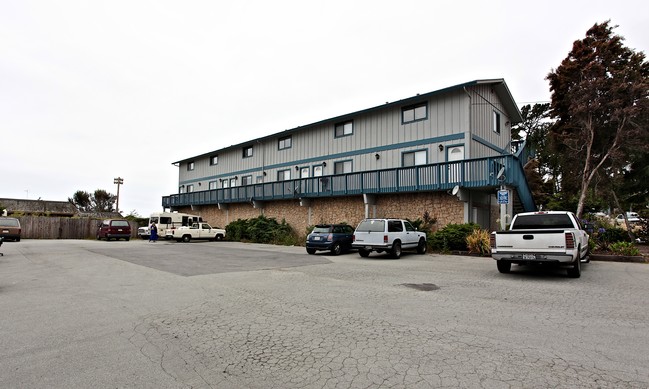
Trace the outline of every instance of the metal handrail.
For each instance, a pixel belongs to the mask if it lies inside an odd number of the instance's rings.
[[[521,163],[514,155],[499,156],[423,165],[314,177],[293,179],[284,181],[254,184],[243,186],[207,190],[163,196],[162,203],[164,208],[185,206],[279,200],[285,199],[345,196],[359,194],[396,193],[449,190],[456,186],[468,188],[496,187],[502,184],[517,186],[519,196],[526,210],[535,207],[527,185]],[[497,174],[504,166],[506,173],[504,182],[498,181]]]

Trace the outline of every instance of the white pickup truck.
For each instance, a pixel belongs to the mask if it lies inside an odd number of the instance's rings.
[[[510,273],[512,263],[519,264],[544,263],[568,266],[568,277],[579,278],[581,274],[581,262],[589,262],[589,237],[580,222],[572,212],[560,211],[537,212],[519,213],[513,218],[509,230],[505,231],[493,232],[490,237],[490,241],[492,258],[496,260],[498,270],[502,273]]]
[[[166,230],[166,239],[174,239],[178,242],[189,242],[192,240],[223,240],[227,232],[223,229],[211,227],[208,223],[200,222],[202,223],[194,223],[190,226],[185,226],[174,228],[170,228]]]
[[[385,251],[391,253],[393,257],[400,258],[403,249],[415,249],[420,254],[425,254],[427,249],[426,234],[415,229],[409,221],[398,219],[363,219],[354,232],[352,247],[358,249],[360,256],[367,257],[373,251],[380,253]]]

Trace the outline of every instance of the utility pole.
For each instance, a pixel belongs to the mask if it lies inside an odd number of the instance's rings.
[[[117,199],[116,210],[119,214],[119,199],[120,185],[122,185],[124,181],[124,179],[120,177],[118,177],[114,179],[114,184],[118,185],[117,186]]]

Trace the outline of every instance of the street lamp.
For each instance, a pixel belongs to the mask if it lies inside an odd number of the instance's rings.
[[[123,178],[119,177],[115,178],[114,179],[114,184],[118,185],[117,186],[117,199],[116,210],[119,214],[119,197],[120,185],[123,184],[124,180]]]

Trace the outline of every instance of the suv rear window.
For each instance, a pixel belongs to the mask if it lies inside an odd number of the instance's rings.
[[[384,232],[385,230],[385,220],[363,220],[359,225],[356,230],[356,231],[361,232]]]
[[[19,227],[19,223],[18,219],[15,219],[10,218],[6,219],[0,219],[0,226],[11,227]]]
[[[112,226],[121,227],[128,227],[129,225],[129,223],[127,221],[123,220],[114,220],[116,221],[112,221]]]

